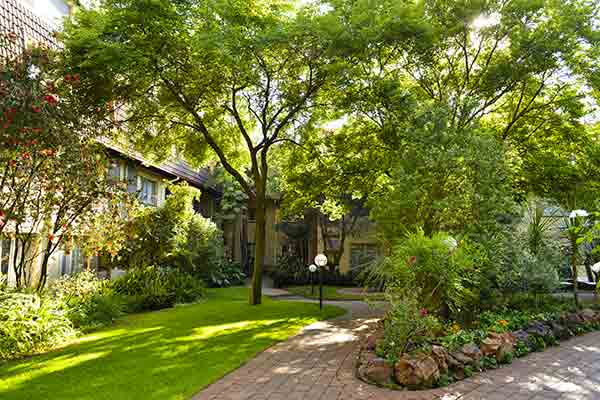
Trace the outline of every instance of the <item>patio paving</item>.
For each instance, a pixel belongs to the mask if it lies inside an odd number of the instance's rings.
[[[300,334],[266,350],[244,365],[198,393],[192,400],[346,400],[362,399],[377,400],[412,400],[451,399],[523,400],[527,399],[600,400],[600,332],[590,333],[562,343],[560,347],[555,347],[516,360],[509,366],[479,374],[443,389],[411,392],[385,389],[366,384],[356,378],[354,374],[354,365],[359,338],[368,332],[378,313],[361,302],[326,302],[342,306],[350,311],[346,316],[330,321],[319,322],[306,327]]]

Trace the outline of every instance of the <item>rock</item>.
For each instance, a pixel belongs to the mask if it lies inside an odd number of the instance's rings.
[[[449,352],[445,348],[441,346],[433,345],[432,347],[431,354],[432,358],[436,361],[439,370],[441,374],[446,374],[448,370],[448,363],[450,356]]]
[[[495,356],[502,343],[502,339],[498,337],[498,335],[491,332],[489,336],[482,340],[480,347],[481,352],[485,356]]]
[[[469,343],[464,345],[458,350],[451,353],[452,360],[449,360],[449,364],[451,367],[455,367],[459,369],[467,365],[477,365],[479,362],[482,356],[480,349],[473,343]]]
[[[383,385],[389,384],[392,382],[393,370],[392,366],[383,359],[379,357],[373,352],[363,352],[358,369],[358,374],[362,379],[376,384]]]
[[[517,330],[519,331],[512,332],[513,337],[515,338],[517,342],[522,342],[529,350],[533,350],[533,345],[530,338],[529,334],[526,331],[522,330]]]
[[[383,332],[379,331],[368,336],[363,344],[363,349],[367,350],[372,351],[376,349],[378,344],[382,341],[384,336]]]
[[[433,357],[422,354],[414,356],[407,355],[401,358],[395,365],[395,375],[397,382],[408,388],[430,388],[440,378],[440,372],[436,362]]]
[[[478,346],[473,343],[469,343],[464,345],[463,345],[460,351],[462,354],[468,357],[474,361],[474,363],[478,363],[480,360],[482,356],[482,354]]]
[[[578,314],[583,321],[583,322],[588,323],[592,323],[599,322],[599,315],[593,310],[589,309],[585,309],[578,313]]]
[[[482,342],[480,348],[483,355],[495,357],[498,362],[500,362],[505,359],[507,354],[514,352],[514,346],[516,345],[517,341],[516,337],[511,333],[497,333],[491,332]]]
[[[567,313],[561,317],[561,322],[563,322],[568,328],[572,330],[578,326],[584,323],[583,319],[579,314],[575,313]]]
[[[552,332],[548,326],[543,323],[539,321],[533,321],[526,330],[526,332],[530,335],[537,336],[543,338],[543,339],[552,336]]]
[[[573,336],[573,333],[569,330],[567,326],[561,324],[561,323],[554,321],[550,321],[548,325],[552,331],[553,335],[557,338],[561,340],[565,340]]]

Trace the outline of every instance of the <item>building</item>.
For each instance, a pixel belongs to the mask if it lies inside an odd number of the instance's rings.
[[[318,213],[308,210],[303,221],[297,222],[282,221],[280,209],[281,195],[271,195],[267,207],[267,244],[264,262],[267,267],[275,267],[285,255],[298,257],[307,265],[311,263],[315,255],[321,252],[342,254],[338,261],[340,271],[345,272],[362,267],[379,253],[372,224],[362,215],[360,223],[366,228],[350,233],[340,240],[340,224],[324,220]],[[168,195],[166,181],[183,181],[201,190],[202,194],[196,210],[206,217],[213,218],[218,209],[221,196],[220,188],[212,181],[207,170],[193,168],[183,160],[173,160],[159,164],[151,162],[142,155],[122,144],[104,141],[112,161],[109,172],[114,178],[127,182],[129,192],[139,192],[140,200],[150,206],[160,206]],[[0,32],[14,32],[18,39],[11,48],[0,51],[0,56],[9,56],[17,54],[27,46],[28,42],[43,43],[55,48],[60,47],[53,34],[60,26],[61,19],[69,15],[71,7],[66,0],[1,0],[0,5]],[[254,259],[255,212],[251,202],[245,211],[234,219],[222,225],[226,247],[230,259],[237,261],[249,272]],[[81,270],[86,261],[80,251],[76,248],[68,252],[59,250],[54,253],[50,263],[49,279]],[[4,240],[0,244],[0,273],[6,275],[11,281],[11,263],[17,253],[14,241]]]
[[[172,160],[160,163],[151,162],[138,152],[125,145],[106,140],[104,144],[111,161],[109,174],[119,180],[126,182],[128,191],[139,193],[140,201],[149,206],[161,206],[168,195],[167,182],[183,181],[200,190],[202,194],[195,210],[209,218],[214,217],[220,197],[220,190],[211,178],[208,170],[193,168],[183,160]],[[13,47],[2,49],[0,56],[7,57],[18,54],[31,42],[42,43],[55,48],[60,46],[52,33],[58,29],[61,19],[70,13],[71,7],[63,0],[1,0],[0,5],[0,33],[14,32],[17,38],[13,43]],[[60,276],[78,271],[88,262],[76,246],[68,252],[60,249],[54,252],[49,262],[48,279],[52,280]],[[12,266],[17,256],[21,254],[14,239],[0,240],[0,274],[6,277],[9,283],[14,282],[15,278]]]

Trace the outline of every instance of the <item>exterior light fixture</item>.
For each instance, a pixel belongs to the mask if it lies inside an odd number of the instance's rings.
[[[315,264],[319,267],[319,307],[321,311],[323,307],[323,270],[325,266],[326,266],[328,261],[326,255],[321,253],[316,256],[314,260]]]

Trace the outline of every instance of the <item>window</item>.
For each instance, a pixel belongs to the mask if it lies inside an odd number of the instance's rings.
[[[376,244],[351,244],[350,265],[350,269],[359,269],[365,267],[369,263],[373,261],[377,258],[378,253],[378,249]]]
[[[69,275],[81,271],[83,265],[83,261],[79,247],[75,246],[69,254],[63,250],[60,254],[59,258],[60,272],[61,275]]]
[[[158,205],[158,182],[141,176],[140,198],[143,203],[156,206]]]
[[[108,179],[113,182],[117,182],[121,180],[121,166],[119,162],[117,161],[111,161],[108,168]]]
[[[8,274],[10,258],[11,240],[0,240],[0,274]]]
[[[248,208],[248,212],[247,214],[248,218],[248,222],[256,222],[256,208]]]

